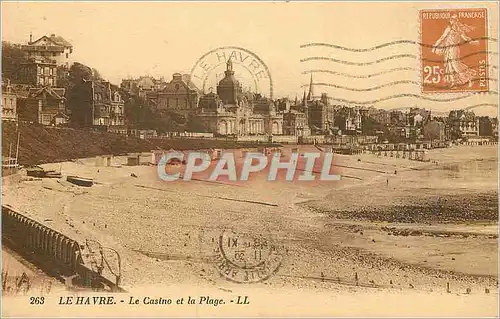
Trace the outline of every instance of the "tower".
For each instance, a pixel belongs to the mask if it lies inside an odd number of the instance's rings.
[[[309,114],[308,99],[306,97],[306,92],[304,89],[303,99],[302,103],[303,109],[304,115],[305,113],[306,121],[307,125],[309,126]]]
[[[217,88],[217,93],[225,105],[226,104],[236,105],[238,100],[238,95],[240,95],[242,90],[240,84],[234,76],[233,65],[231,58],[226,63],[225,77],[218,83]]]
[[[314,98],[313,85],[313,81],[312,72],[310,78],[309,92],[307,96],[307,100],[310,101],[312,101]]]

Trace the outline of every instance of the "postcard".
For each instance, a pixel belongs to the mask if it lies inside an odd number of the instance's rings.
[[[121,317],[498,317],[498,1],[413,2],[285,1],[263,2],[130,2],[68,1],[54,2],[2,1],[2,218],[2,317]]]

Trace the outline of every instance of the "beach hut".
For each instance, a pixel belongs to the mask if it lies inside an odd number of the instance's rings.
[[[129,156],[127,159],[127,165],[130,166],[138,166],[140,163],[140,155],[136,155],[132,156]]]

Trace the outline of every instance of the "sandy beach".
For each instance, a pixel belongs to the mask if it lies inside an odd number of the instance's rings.
[[[424,296],[422,300],[459,304],[468,299],[470,315],[497,315],[498,295],[498,162],[496,146],[457,147],[429,151],[430,162],[420,162],[368,154],[334,156],[343,180],[310,184],[283,181],[267,182],[263,173],[246,183],[206,182],[201,174],[199,180],[168,182],[159,180],[155,166],[126,166],[126,157],[113,157],[113,167],[97,167],[95,158],[43,165],[47,169],[60,170],[63,175],[75,175],[93,178],[96,184],[89,188],[75,186],[62,179],[29,180],[24,174],[3,178],[3,202],[28,216],[81,242],[91,239],[118,251],[121,257],[121,285],[130,292],[145,286],[165,287],[184,285],[198,289],[244,289],[220,274],[214,261],[214,246],[223,231],[228,229],[247,234],[265,234],[279,245],[282,259],[279,267],[268,280],[245,285],[246,289],[290,291],[312,291],[349,298],[365,298],[367,290],[374,296],[397,295],[411,301],[413,295]],[[427,315],[409,308],[407,312],[400,308],[392,315]],[[387,310],[359,314],[390,315]],[[338,315],[357,315],[353,312],[339,310]],[[105,275],[114,279],[113,274],[105,271]],[[452,291],[447,294],[447,283]],[[450,310],[443,315],[453,315]]]

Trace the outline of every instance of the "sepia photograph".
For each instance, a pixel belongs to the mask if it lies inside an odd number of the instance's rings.
[[[1,151],[2,317],[45,318],[264,317],[499,317],[498,254],[499,235],[498,94],[498,1],[434,1],[291,1],[1,1],[1,106]]]

